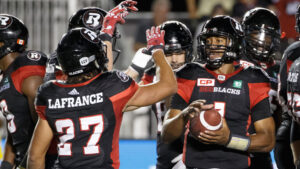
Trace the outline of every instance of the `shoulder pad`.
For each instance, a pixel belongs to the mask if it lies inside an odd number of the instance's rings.
[[[191,62],[193,63],[187,63],[176,70],[175,71],[177,77],[181,78],[190,79],[192,80],[198,77],[198,73],[202,72],[206,72],[205,68],[204,67],[204,66],[199,63],[195,62]]]
[[[257,66],[250,66],[246,68],[243,70],[251,72],[251,76],[252,76],[254,77],[250,79],[256,79],[256,81],[261,82],[268,82],[270,81],[270,77],[267,73],[266,71],[265,71],[261,68]]]
[[[19,65],[41,65],[45,66],[47,61],[47,57],[44,53],[37,51],[30,50],[30,51],[23,52],[20,57],[19,56],[16,60],[17,63],[18,61]]]
[[[291,45],[287,47],[283,54],[284,57],[287,57],[288,60],[292,60],[293,61],[297,59],[300,55],[300,41],[297,41],[291,44]]]

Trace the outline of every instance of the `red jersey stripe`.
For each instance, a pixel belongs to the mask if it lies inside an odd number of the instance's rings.
[[[178,89],[177,93],[184,99],[186,103],[189,103],[190,98],[192,94],[192,92],[196,83],[196,80],[189,80],[181,78],[177,78],[178,88]]]
[[[121,124],[122,118],[122,111],[124,107],[133,95],[134,95],[138,88],[138,86],[135,81],[132,81],[131,85],[125,90],[122,92],[110,97],[113,107],[116,120],[116,124],[113,136],[112,151],[110,156],[113,162],[112,167],[115,169],[119,169],[120,164],[119,157],[119,132]]]
[[[270,89],[270,83],[248,83],[250,99],[250,109],[251,109],[258,103],[262,100],[268,97],[268,93]]]
[[[155,76],[146,74],[142,77],[142,81],[144,85],[149,84],[153,82],[154,77]]]
[[[27,66],[24,66],[19,68],[12,73],[11,74],[11,78],[15,87],[18,92],[22,94],[21,87],[22,89],[22,84],[23,80],[29,77],[30,76],[39,76],[44,77],[45,73],[45,66],[35,65],[31,65]]]
[[[45,112],[46,106],[35,106],[35,109],[38,115],[41,119],[46,120],[46,117]]]

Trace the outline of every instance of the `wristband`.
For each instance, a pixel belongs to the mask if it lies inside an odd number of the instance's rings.
[[[226,147],[232,149],[243,151],[247,151],[250,145],[250,138],[246,136],[237,135],[233,134],[230,134],[229,142],[227,143]]]
[[[0,169],[12,169],[13,167],[14,166],[10,163],[6,161],[2,161]]]

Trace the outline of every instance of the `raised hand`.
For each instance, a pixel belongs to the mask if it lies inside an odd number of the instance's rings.
[[[114,31],[117,23],[124,24],[125,22],[124,18],[128,15],[128,11],[135,11],[139,10],[133,5],[136,5],[137,3],[136,1],[128,0],[122,2],[114,8],[108,12],[104,18],[103,25],[102,24],[101,34],[109,35],[110,38],[113,37]]]
[[[146,34],[147,44],[147,48],[146,53],[151,54],[155,51],[159,49],[163,49],[165,44],[164,39],[165,31],[160,31],[160,28],[158,27],[154,27],[154,25],[151,29],[147,29]]]

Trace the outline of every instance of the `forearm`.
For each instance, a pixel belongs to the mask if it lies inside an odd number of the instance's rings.
[[[296,165],[299,161],[300,163],[300,140],[296,140],[296,141],[291,142],[291,148],[293,155],[294,162]]]
[[[185,120],[182,113],[180,113],[173,117],[169,117],[169,114],[166,115],[163,125],[162,132],[162,138],[165,143],[169,143],[175,140],[181,136],[184,131],[184,126],[185,128],[186,122],[188,120]]]
[[[114,70],[113,69],[113,58],[112,47],[112,43],[109,41],[104,41],[105,45],[106,43],[107,49],[106,49],[108,61],[107,66],[108,71]]]
[[[11,139],[10,135],[8,135],[5,146],[4,157],[3,156],[3,161],[6,161],[13,165],[14,165],[15,154],[13,150],[13,148],[11,144]]]
[[[271,133],[271,132],[269,133],[257,133],[250,136],[250,145],[248,149],[248,152],[269,152],[274,148],[275,144],[275,133]]]
[[[29,155],[27,161],[27,169],[44,169],[45,167],[45,156],[37,157],[33,157]]]
[[[167,62],[163,51],[162,50],[158,50],[153,53],[153,58],[156,64],[160,69],[159,71],[160,77],[160,83],[165,85],[163,86],[165,86],[167,90],[169,90],[174,93],[177,91],[177,82],[175,76],[171,67],[168,62]],[[173,86],[175,87],[172,87]]]

